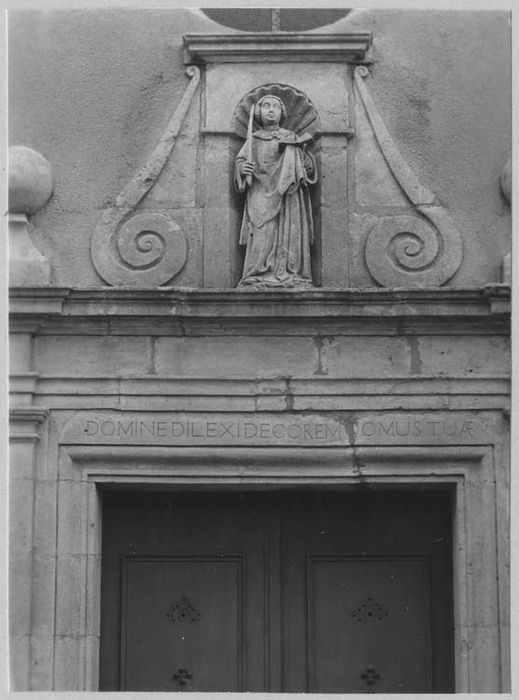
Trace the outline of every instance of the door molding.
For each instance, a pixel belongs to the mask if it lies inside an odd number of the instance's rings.
[[[500,622],[502,602],[497,581],[498,555],[495,533],[496,521],[496,482],[494,476],[494,449],[490,446],[384,446],[355,448],[208,448],[74,445],[59,447],[56,543],[56,603],[54,637],[54,665],[56,677],[67,678],[68,689],[97,691],[100,623],[101,557],[102,512],[100,490],[107,488],[162,489],[272,489],[315,484],[320,488],[356,490],[359,486],[388,489],[437,488],[453,490],[454,494],[453,529],[454,633],[456,692],[494,692],[500,685]],[[78,513],[87,513],[87,519],[74,516]]]

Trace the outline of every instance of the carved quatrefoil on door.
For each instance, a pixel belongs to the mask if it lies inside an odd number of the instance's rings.
[[[369,665],[364,672],[360,676],[371,689],[377,682],[381,678],[379,673],[378,673],[373,665]],[[369,690],[368,693],[373,693],[375,690]]]
[[[181,690],[185,688],[193,678],[193,674],[187,669],[183,668],[179,668],[172,676],[173,679]]]
[[[353,611],[351,616],[354,622],[360,624],[364,624],[372,622],[382,622],[389,614],[387,610],[381,605],[375,601],[372,597],[368,597],[360,606]]]
[[[201,613],[192,604],[184,594],[179,599],[172,604],[167,615],[171,622],[175,623],[184,622],[192,623],[196,622],[200,619]]]

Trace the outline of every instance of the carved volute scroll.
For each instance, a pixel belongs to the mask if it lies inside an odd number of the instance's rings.
[[[140,287],[157,286],[167,283],[183,268],[187,258],[187,240],[179,224],[166,213],[141,210],[135,214],[136,207],[156,182],[172,151],[184,119],[200,80],[200,72],[197,67],[191,66],[185,70],[190,80],[182,99],[154,150],[116,199],[115,204],[103,211],[97,223],[91,242],[91,254],[94,265],[99,275],[110,285]]]
[[[382,286],[414,288],[443,285],[457,272],[462,260],[462,239],[450,215],[437,201],[434,193],[422,186],[415,174],[403,158],[391,137],[378,111],[364,82],[370,73],[366,67],[360,66],[354,69],[354,79],[356,91],[365,109],[379,147],[393,175],[418,214],[386,216],[379,219],[368,234],[365,246],[365,257],[367,266],[373,278]]]

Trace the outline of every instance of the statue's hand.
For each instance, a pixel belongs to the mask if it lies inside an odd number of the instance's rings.
[[[308,176],[312,175],[313,173],[314,168],[313,163],[309,156],[305,153],[304,154],[304,159],[303,163],[306,174]]]
[[[240,170],[241,174],[246,175],[254,175],[254,168],[253,163],[252,163],[248,161],[242,161],[240,165]]]

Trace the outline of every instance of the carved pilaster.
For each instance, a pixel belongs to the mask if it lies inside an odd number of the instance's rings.
[[[30,690],[30,671],[32,663],[32,636],[34,632],[34,594],[38,587],[34,581],[36,561],[35,556],[35,493],[37,478],[36,454],[41,428],[48,416],[48,411],[43,408],[27,406],[10,408],[9,501],[9,587],[10,591],[9,626],[10,646],[19,652],[11,656],[11,690]],[[16,381],[18,392],[30,394],[35,382],[35,375],[19,376]]]
[[[10,389],[9,387],[11,412],[14,417],[14,411],[23,410],[33,410],[32,406],[38,378],[38,373],[27,371],[10,375]]]

